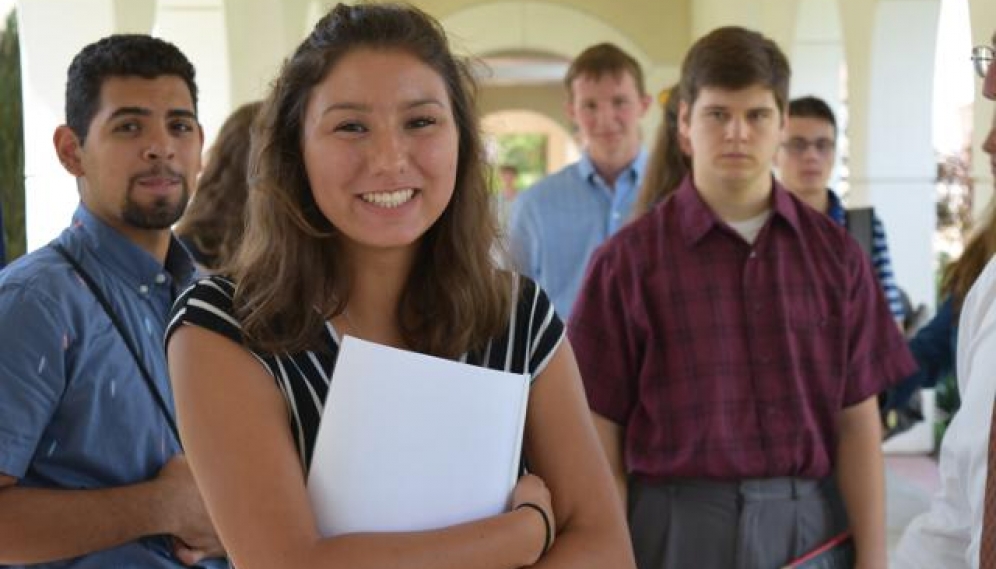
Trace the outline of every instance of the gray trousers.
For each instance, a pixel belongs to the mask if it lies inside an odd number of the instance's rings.
[[[629,486],[629,525],[638,569],[776,569],[845,530],[848,524],[840,496],[832,479],[820,480],[792,478],[774,478],[724,482],[695,479],[657,483],[631,479]]]

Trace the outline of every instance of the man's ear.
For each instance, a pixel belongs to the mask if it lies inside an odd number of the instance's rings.
[[[688,136],[679,132],[677,136],[678,145],[682,153],[686,156],[690,158],[692,154],[691,144]]]
[[[573,94],[569,93],[567,99],[564,104],[565,113],[569,120],[573,125],[577,125],[578,121],[577,120],[573,102]]]
[[[84,176],[81,154],[82,152],[82,146],[75,132],[68,125],[60,125],[55,131],[53,137],[53,141],[58,158],[63,167],[73,176],[78,178]]]
[[[692,150],[689,133],[690,127],[690,119],[691,107],[684,101],[679,101],[677,120],[677,139],[680,149],[687,157],[691,158],[692,154]]]
[[[687,139],[688,137],[690,108],[686,102],[682,100],[679,103],[677,120],[678,124],[678,132],[680,137]]]
[[[640,97],[640,110],[639,117],[641,118],[645,116],[650,107],[653,103],[655,99],[647,94],[645,94]]]

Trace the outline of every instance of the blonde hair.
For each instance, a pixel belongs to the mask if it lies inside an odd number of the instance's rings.
[[[664,100],[662,121],[656,135],[654,144],[632,213],[632,219],[638,218],[649,211],[657,204],[663,201],[677,189],[691,168],[691,161],[681,148],[678,129],[678,116],[679,98],[676,92],[677,85],[666,91],[666,99]]]

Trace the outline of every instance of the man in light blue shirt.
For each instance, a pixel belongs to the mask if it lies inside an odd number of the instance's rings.
[[[15,261],[0,273],[0,566],[90,569],[115,567],[173,569],[191,565],[216,569],[228,564],[180,449],[163,346],[165,323],[174,298],[194,273],[193,263],[170,229],[184,210],[200,167],[203,133],[197,119],[193,65],[172,44],[144,35],[115,35],[84,47],[69,67],[66,98],[66,124],[57,128],[53,139],[60,162],[77,181],[81,202],[68,229],[49,245]]]
[[[550,296],[561,318],[567,319],[576,298],[590,257],[595,248],[627,222],[641,182],[647,160],[641,141],[640,122],[651,104],[639,63],[615,45],[603,43],[585,49],[571,64],[564,81],[568,94],[567,113],[577,128],[585,150],[580,160],[545,178],[520,195],[514,202],[508,231],[511,251],[517,270],[537,281]]]

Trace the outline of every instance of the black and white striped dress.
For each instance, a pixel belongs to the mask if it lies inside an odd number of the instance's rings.
[[[516,307],[503,334],[492,339],[482,350],[464,354],[459,361],[470,364],[513,373],[529,373],[533,379],[543,371],[564,336],[564,327],[545,293],[531,280],[521,276],[518,280]],[[286,401],[296,444],[306,470],[310,463],[319,424],[336,360],[340,338],[330,323],[325,323],[323,335],[327,350],[276,354],[252,352],[274,379]],[[232,302],[234,283],[222,276],[210,276],[199,281],[183,292],[174,305],[166,333],[167,345],[173,332],[184,324],[196,325],[218,333],[238,343],[243,344],[240,324],[233,315]]]

